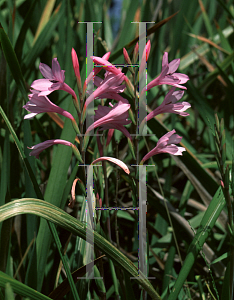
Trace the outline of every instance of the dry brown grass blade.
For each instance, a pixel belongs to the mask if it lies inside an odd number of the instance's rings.
[[[149,250],[152,254],[157,262],[161,269],[162,270],[166,269],[165,268],[165,264],[164,263],[159,257],[153,250],[149,245]]]
[[[50,293],[48,297],[49,297],[52,299],[60,300],[64,299],[64,297],[70,290],[70,286],[68,280],[69,279],[65,279],[57,288]],[[86,264],[85,265],[72,273],[72,277],[75,283],[80,279],[77,278],[82,277],[86,274]],[[98,261],[104,257],[106,255],[103,255],[99,257],[92,262],[88,264],[87,265],[87,266],[91,265],[92,264],[96,265]]]
[[[40,20],[34,39],[33,43],[35,43],[36,40],[46,24],[49,20],[51,16],[54,7],[55,1],[56,0],[48,0],[46,4],[41,17]]]
[[[214,47],[223,52],[229,55],[232,54],[230,53],[226,50],[223,48],[219,46],[215,43],[207,38],[200,36],[194,34],[188,33],[188,35],[194,38],[198,38],[197,39],[209,44]]]
[[[199,4],[202,12],[206,12],[205,8],[201,0],[199,0]]]
[[[59,127],[63,129],[64,125],[64,121],[55,113],[51,112],[47,112],[47,113],[50,117]],[[76,135],[75,141],[80,144],[80,142],[77,136]]]
[[[178,14],[179,11],[177,12],[165,19],[157,23],[153,26],[147,30],[147,36],[148,36],[153,33],[158,29],[169,21],[177,14]],[[130,48],[133,45],[139,40],[139,36],[137,36],[137,37],[128,44],[127,44],[126,48]]]
[[[33,244],[35,241],[35,237],[34,237],[28,246],[20,262],[14,275],[13,278],[16,278],[19,272],[19,271],[25,260],[25,259],[27,256],[29,252],[29,251],[33,245]]]
[[[207,68],[209,72],[213,72],[215,69],[206,59],[204,56],[202,56],[199,54],[194,50],[193,50],[202,62]],[[227,84],[224,79],[223,79],[221,75],[218,75],[217,78],[226,88]]]

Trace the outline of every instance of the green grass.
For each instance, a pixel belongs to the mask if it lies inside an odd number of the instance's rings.
[[[50,299],[50,293],[67,278],[65,295],[55,299],[147,299],[178,299],[228,299],[233,292],[234,238],[233,213],[234,175],[233,165],[234,157],[234,116],[233,93],[234,89],[233,38],[233,24],[234,6],[231,0],[174,1],[123,1],[119,33],[116,38],[112,32],[112,21],[107,14],[111,1],[59,0],[55,1],[1,0],[0,5],[0,103],[0,299]],[[78,94],[71,56],[71,48],[75,49],[79,59],[82,84],[86,77],[86,25],[78,22],[90,21],[103,22],[94,24],[94,56],[103,56],[107,51],[111,51],[110,62],[124,64],[122,48],[126,47],[131,59],[139,27],[132,21],[153,21],[161,26],[147,25],[148,33],[147,38],[151,40],[151,50],[147,66],[147,77],[148,83],[160,74],[162,57],[166,50],[169,54],[169,62],[177,57],[181,59],[178,72],[186,74],[191,78],[185,85],[187,89],[182,100],[190,103],[189,116],[185,117],[169,114],[160,115],[148,122],[148,132],[153,135],[133,141],[132,149],[123,134],[116,130],[109,146],[103,148],[104,156],[116,157],[124,162],[130,169],[129,176],[110,162],[104,162],[101,167],[94,167],[94,197],[99,204],[97,192],[102,201],[102,206],[119,207],[138,206],[139,177],[134,156],[139,149],[139,162],[165,133],[174,129],[183,138],[181,144],[186,150],[182,156],[156,155],[147,162],[153,166],[147,167],[147,262],[148,276],[155,279],[129,279],[137,276],[138,260],[138,212],[131,210],[114,211],[100,210],[95,212],[94,259],[105,254],[94,266],[95,279],[88,279],[83,271],[76,271],[85,278],[73,281],[73,272],[87,265],[86,230],[86,177],[84,167],[79,165],[69,146],[57,145],[42,152],[39,160],[29,156],[29,147],[49,139],[63,139],[75,143],[82,153],[82,137],[79,143],[75,142],[75,134],[70,121],[61,116],[62,128],[46,113],[39,114],[31,120],[24,120],[25,111],[22,107],[28,100],[30,86],[33,81],[43,77],[38,69],[40,61],[50,66],[53,58],[57,57],[62,70],[66,70],[65,81]],[[76,111],[71,96],[62,91],[55,91],[48,96],[52,102],[76,116]],[[168,86],[159,86],[147,91],[148,110],[154,109],[162,102],[168,90]],[[87,165],[100,156],[96,138],[91,136],[84,157]],[[74,208],[68,207],[73,182],[76,177],[80,179],[76,187],[76,200]],[[126,89],[123,96],[128,99],[135,117],[134,100]],[[125,67],[124,72],[132,80],[131,74]],[[100,105],[101,100],[95,100],[94,106]],[[101,102],[107,106],[109,101]]]

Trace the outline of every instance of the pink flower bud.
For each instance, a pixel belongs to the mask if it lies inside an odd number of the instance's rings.
[[[139,46],[138,42],[137,42],[134,49],[133,56],[133,64],[135,64],[137,62],[138,58],[139,50]]]
[[[123,49],[123,53],[125,61],[127,64],[132,65],[130,58],[126,49],[124,47]]]
[[[73,49],[75,48],[72,48],[72,52],[71,52],[73,67],[77,81],[77,82],[79,93],[82,93],[82,85],[81,80],[79,67],[79,63],[77,55],[75,50]]]

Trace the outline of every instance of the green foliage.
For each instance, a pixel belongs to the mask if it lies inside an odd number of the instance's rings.
[[[36,1],[23,0],[9,1],[1,0],[0,8],[0,175],[0,299],[51,299],[48,295],[58,287],[66,286],[65,299],[147,299],[167,299],[232,299],[233,290],[234,242],[233,207],[234,181],[234,113],[233,98],[234,80],[233,73],[234,41],[233,37],[234,7],[231,0],[168,1],[123,1],[118,36],[113,35],[112,25],[116,22],[109,12],[111,1],[48,0]],[[191,77],[182,100],[190,103],[189,115],[185,118],[178,115],[165,114],[157,116],[147,123],[149,136],[132,142],[120,132],[115,130],[111,143],[103,148],[104,155],[119,158],[131,169],[129,176],[109,162],[94,167],[94,198],[97,207],[121,207],[127,210],[94,210],[95,231],[94,236],[95,259],[105,254],[94,267],[95,280],[83,279],[73,281],[73,276],[81,267],[83,277],[87,262],[86,221],[86,168],[78,163],[69,146],[57,145],[42,152],[39,160],[29,156],[29,147],[49,139],[62,139],[75,143],[87,165],[100,156],[96,137],[76,137],[70,121],[62,116],[59,121],[47,113],[38,114],[31,121],[23,119],[26,112],[22,107],[28,100],[30,86],[34,80],[42,77],[38,67],[41,61],[51,67],[51,60],[56,56],[65,74],[65,81],[78,95],[70,51],[76,49],[79,60],[82,85],[86,78],[86,26],[85,21],[103,22],[94,24],[94,55],[100,57],[111,50],[110,63],[124,64],[122,47],[125,47],[132,61],[134,45],[138,39],[138,25],[130,22],[151,21],[156,23],[147,25],[147,39],[151,39],[151,50],[147,65],[147,81],[154,79],[161,71],[162,54],[167,50],[170,61],[176,58],[181,59],[178,71]],[[147,167],[147,216],[146,220],[148,252],[147,259],[149,279],[137,278],[138,256],[138,211],[126,208],[137,207],[139,181],[136,162],[153,148],[160,137],[175,128],[178,135],[183,136],[181,144],[186,150],[181,157],[160,154],[151,158]],[[61,91],[56,91],[49,95],[50,100],[75,116],[76,112],[71,95]],[[159,86],[147,91],[147,102],[149,111],[156,108],[165,98],[168,87]],[[131,118],[135,117],[135,102],[127,88],[123,95],[131,105]],[[75,188],[74,208],[69,205],[72,185],[75,178],[79,178]],[[124,67],[123,71],[138,86],[138,78]],[[107,105],[109,101],[95,100],[94,105]],[[106,144],[107,133],[99,139]],[[76,120],[79,125],[83,124],[79,115]],[[87,149],[82,152],[82,145],[85,141]]]

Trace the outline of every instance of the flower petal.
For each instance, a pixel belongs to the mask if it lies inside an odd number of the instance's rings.
[[[28,149],[31,149],[34,150],[29,153],[29,156],[36,156],[34,157],[39,158],[39,154],[45,149],[55,144],[62,144],[67,146],[71,146],[73,144],[67,141],[58,139],[53,139],[55,140],[48,140],[46,141],[33,146],[30,148],[29,146]]]
[[[169,72],[169,74],[173,74],[178,68],[180,63],[180,59],[175,59],[168,64],[169,68],[168,74]]]
[[[94,164],[100,161],[109,161],[116,164],[117,165],[121,168],[128,174],[130,173],[130,172],[126,164],[120,160],[115,158],[109,157],[101,157],[97,159],[92,162],[91,164]]]
[[[51,68],[47,65],[43,63],[40,63],[39,65],[39,69],[42,75],[47,79],[51,79],[53,78],[53,74]]]
[[[121,73],[121,70],[118,69],[107,60],[99,57],[93,56],[89,57],[92,59],[93,59],[94,63],[99,65],[103,66],[104,69],[112,73],[117,75],[117,74]]]
[[[61,68],[59,62],[58,63],[57,58],[53,58],[55,59],[52,59],[52,72],[54,76],[54,78],[60,82],[61,83],[63,83],[65,79],[64,72],[66,71],[61,70]]]
[[[165,52],[162,59],[162,69],[163,67],[168,65],[168,54],[169,53]]]
[[[173,76],[174,76],[178,79],[180,80],[180,84],[182,84],[186,83],[189,79],[189,78],[186,74],[178,73],[174,73]]]
[[[40,79],[33,81],[33,83],[31,85],[32,88],[39,91],[46,91],[50,88],[51,88],[53,84],[54,83],[47,79]]]

